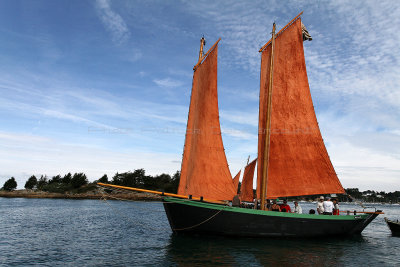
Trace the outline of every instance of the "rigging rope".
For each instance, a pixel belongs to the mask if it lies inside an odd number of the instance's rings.
[[[187,227],[181,228],[174,228],[171,230],[176,231],[182,231],[194,228],[199,226],[205,223],[210,220],[216,216],[221,212],[227,207],[229,206],[226,206],[213,215],[205,220],[195,225]]]
[[[171,227],[173,231],[182,231],[195,228],[207,222],[216,216],[224,210],[230,206],[224,206],[223,208],[212,215],[208,218],[197,224],[188,227],[180,228],[173,228]],[[108,203],[107,198],[112,198],[116,200],[123,201],[136,201],[134,200],[124,199],[112,196],[104,191],[104,188],[100,187],[99,189],[99,193],[103,195],[102,196],[100,200],[105,202],[111,208],[115,210],[112,206]],[[176,204],[175,203],[169,202],[155,201],[151,201],[154,203],[172,204]],[[123,192],[127,192],[124,190],[110,189],[113,191]],[[160,230],[154,228],[148,227],[151,229],[156,230]],[[116,212],[120,214],[120,212],[116,210]],[[123,215],[124,217],[128,217],[124,214]],[[128,219],[131,220],[130,216]],[[148,211],[148,209],[145,210]]]

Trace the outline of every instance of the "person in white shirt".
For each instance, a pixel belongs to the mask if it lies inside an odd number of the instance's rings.
[[[324,209],[323,204],[324,198],[325,197],[321,196],[317,204],[317,210],[318,214],[322,214],[324,213]]]
[[[333,213],[334,205],[332,201],[331,202],[330,197],[327,197],[325,201],[323,201],[323,206],[324,210],[323,214],[326,215],[332,215]]]
[[[298,214],[302,214],[302,209],[296,200],[295,202],[294,200],[294,202],[295,208],[294,206],[293,212]]]

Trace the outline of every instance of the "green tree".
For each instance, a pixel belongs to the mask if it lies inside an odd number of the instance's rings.
[[[171,183],[170,187],[168,192],[175,193],[177,193],[179,185],[180,179],[180,171],[176,171],[176,173],[172,176]]]
[[[67,173],[69,174],[64,175],[64,177],[63,177],[61,182],[64,184],[70,184],[72,177],[71,173]]]
[[[48,183],[50,184],[55,183],[61,183],[62,181],[61,175],[57,175],[55,176],[54,176],[50,179]]]
[[[83,173],[75,173],[72,178],[71,180],[71,184],[73,188],[78,188],[89,183],[88,182],[86,175]]]
[[[6,181],[3,186],[3,189],[7,191],[11,191],[16,189],[17,185],[17,182],[16,182],[14,177],[12,177]]]
[[[46,175],[41,175],[41,176],[37,183],[37,189],[42,191],[47,184],[48,184],[48,180]]]
[[[25,184],[25,189],[29,189],[31,190],[35,188],[36,188],[38,182],[36,176],[34,175],[32,175],[27,181]]]
[[[104,174],[98,181],[98,182],[105,183],[109,183],[107,174]]]
[[[148,177],[145,176],[145,170],[143,169],[138,169],[133,172],[117,173],[113,176],[112,184],[125,186],[134,187],[145,188],[144,186]]]

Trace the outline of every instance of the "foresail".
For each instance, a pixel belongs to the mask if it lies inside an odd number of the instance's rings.
[[[217,88],[217,63],[218,47],[216,43],[208,53],[201,63],[196,66],[193,76],[192,92],[191,97],[186,135],[182,162],[180,183],[178,190],[178,194],[183,195],[190,195],[217,200],[232,200],[234,195],[236,194],[229,169],[223,145],[221,134],[219,118]]]
[[[316,118],[309,87],[304,56],[301,20],[300,17],[275,38],[271,120],[271,127],[269,161],[267,185],[267,198],[306,195],[336,193],[344,193],[344,190],[334,170],[323,141]],[[263,166],[266,126],[266,118],[268,87],[268,81],[270,65],[271,44],[262,51],[261,70],[259,127],[257,183],[257,196],[260,197],[259,186],[263,170]]]
[[[253,190],[253,180],[255,168],[256,162],[257,164],[257,159],[255,159],[245,167],[240,193],[240,199],[243,201],[252,202],[254,197]]]
[[[240,173],[241,175],[241,170],[239,170],[239,171],[235,177],[234,177],[232,181],[234,186],[234,188],[236,191],[237,193],[239,183]]]

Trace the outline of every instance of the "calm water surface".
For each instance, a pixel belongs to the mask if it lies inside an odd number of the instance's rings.
[[[389,266],[400,266],[400,238],[392,237],[383,219],[384,215],[393,219],[400,219],[400,206],[390,205],[376,206],[387,214],[381,215],[364,230],[361,236],[346,238],[292,239],[267,239],[233,238],[198,236],[175,236],[171,231],[161,203],[155,202],[134,202],[87,200],[25,199],[15,199],[0,198],[0,264],[6,266],[36,265],[52,266],[65,265],[76,266],[80,265],[89,266],[210,266],[218,265],[225,266]],[[315,204],[302,204],[303,210],[314,208]],[[355,208],[351,205],[341,205],[342,209]]]

